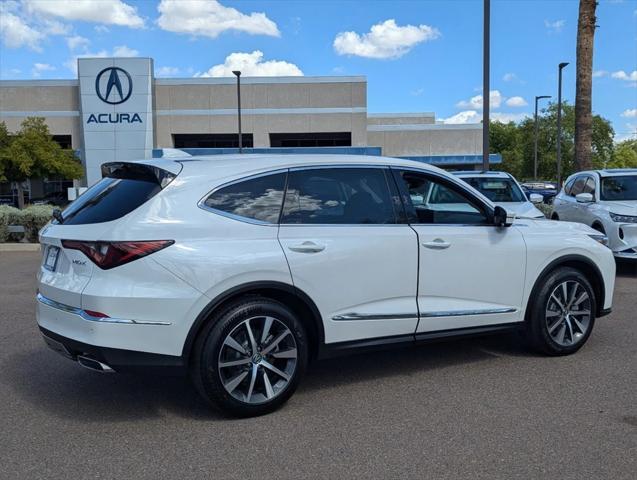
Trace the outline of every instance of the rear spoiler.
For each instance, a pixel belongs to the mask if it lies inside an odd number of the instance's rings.
[[[149,163],[131,162],[111,162],[101,165],[102,178],[129,179],[138,180],[156,183],[163,189],[177,176],[182,167],[180,166],[178,172],[172,172]]]

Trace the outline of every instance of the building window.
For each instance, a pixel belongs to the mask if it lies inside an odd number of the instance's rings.
[[[172,134],[174,148],[238,148],[238,134],[234,133],[228,133],[224,134]],[[242,146],[249,148],[253,147],[253,134],[249,133],[242,133]]]
[[[270,133],[270,147],[319,147],[342,146],[351,146],[351,132],[322,132],[318,133]]]
[[[72,136],[70,135],[52,135],[52,140],[57,143],[59,144],[62,149],[71,149],[72,147]]]

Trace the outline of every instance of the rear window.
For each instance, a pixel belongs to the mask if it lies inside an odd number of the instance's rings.
[[[472,177],[468,178],[463,178],[463,180],[479,191],[493,202],[525,202],[526,198],[516,183],[511,178],[479,177]]]
[[[63,224],[68,225],[94,224],[112,221],[120,218],[134,210],[158,193],[161,189],[160,185],[155,181],[140,179],[110,178],[108,177],[101,180],[90,188],[63,211]]]

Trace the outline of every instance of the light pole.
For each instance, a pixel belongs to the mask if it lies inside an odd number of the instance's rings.
[[[563,62],[558,65],[558,99],[557,122],[557,172],[558,190],[561,186],[562,167],[561,162],[561,114],[562,106],[561,108],[562,96],[562,72],[563,68],[570,64],[567,62]]]
[[[241,114],[241,106],[240,85],[240,81],[241,71],[231,71],[236,76],[237,80],[237,98],[238,104],[237,102],[238,108],[238,139],[239,153],[242,154],[242,137]]]
[[[490,97],[490,0],[484,0],[483,7],[483,95],[483,155],[482,168],[485,172],[489,170],[489,131]]]
[[[535,96],[535,102],[534,125],[534,180],[538,181],[537,180],[538,160],[538,100],[548,98],[551,96],[543,95],[541,96]]]

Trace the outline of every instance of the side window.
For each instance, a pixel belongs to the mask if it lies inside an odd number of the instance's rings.
[[[295,171],[290,172],[281,223],[288,224],[389,224],[396,223],[396,215],[385,169],[375,168],[321,168]]]
[[[588,178],[583,189],[583,193],[589,193],[593,195],[595,195],[595,182],[594,178],[590,177],[588,177]]]
[[[586,182],[586,176],[580,176],[576,178],[570,193],[571,196],[575,196],[583,192],[584,187]]]
[[[572,189],[576,179],[577,178],[573,178],[567,182],[564,188],[565,193],[570,196],[572,196]]]
[[[409,171],[400,171],[398,177],[403,183],[408,192],[408,201],[419,224],[490,224],[489,217],[480,203],[473,199],[461,189],[452,184],[421,173]]]
[[[226,213],[262,222],[275,224],[278,222],[283,200],[283,195],[285,187],[286,172],[252,178],[231,184],[212,193],[204,202],[205,206]]]

